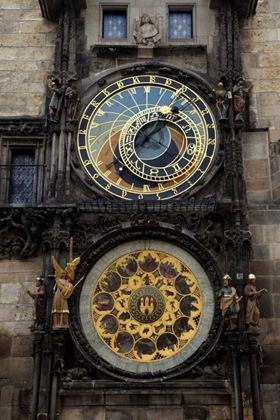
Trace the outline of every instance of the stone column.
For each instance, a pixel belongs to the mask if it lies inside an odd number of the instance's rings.
[[[225,332],[225,345],[227,350],[231,355],[233,371],[233,375],[234,393],[235,400],[236,420],[244,420],[243,413],[242,393],[241,384],[241,375],[240,358],[239,354],[240,350],[239,341],[239,332]]]
[[[33,388],[31,404],[31,420],[37,420],[38,406],[39,395],[40,385],[41,370],[42,358],[42,349],[43,339],[45,334],[45,330],[41,328],[36,328],[32,327],[31,332],[32,330],[33,352],[34,359],[33,378]]]
[[[259,378],[259,374],[257,356],[259,351],[258,338],[260,332],[256,330],[254,331],[247,331],[248,341],[248,345],[250,364],[250,368],[251,388],[252,394],[253,408],[254,420],[261,420],[261,410],[260,397]]]

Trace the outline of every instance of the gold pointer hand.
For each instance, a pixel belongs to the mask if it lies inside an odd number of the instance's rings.
[[[168,107],[169,107],[170,111],[168,112],[172,112],[171,109],[172,105],[177,101],[179,94],[180,96],[183,92],[183,88],[178,89],[176,92],[175,90],[175,95],[172,100]]]

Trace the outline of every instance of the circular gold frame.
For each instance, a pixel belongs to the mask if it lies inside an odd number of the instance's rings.
[[[86,277],[80,296],[79,308],[82,329],[89,344],[99,356],[114,367],[120,367],[128,374],[154,374],[172,369],[183,363],[193,355],[206,340],[212,325],[215,309],[215,299],[211,283],[205,271],[199,262],[190,254],[178,246],[159,240],[137,240],[122,244],[108,252],[96,262]],[[149,274],[152,284],[143,284],[141,280],[145,273],[141,268],[140,262],[149,255],[153,258],[169,259],[174,266],[182,266],[190,272],[193,277],[189,283],[196,282],[190,289],[190,293],[179,293],[176,287],[176,280],[181,274],[181,269],[172,279],[172,284],[162,286],[163,294],[155,285],[156,278],[153,271]],[[141,322],[133,316],[133,310],[122,311],[118,304],[119,295],[123,289],[131,292],[128,296],[132,295],[142,288],[144,297],[149,297],[149,290],[159,292],[164,296],[165,308],[163,314],[156,320],[149,319],[145,322]],[[193,296],[196,288],[199,292],[198,304],[194,303],[199,310],[187,317],[180,306],[184,298],[188,296]],[[125,268],[125,261],[129,255],[137,255],[138,252],[140,258],[137,262],[137,269],[125,278],[124,272],[118,271],[117,266]],[[172,310],[170,302],[165,295],[168,290],[175,292],[179,295],[178,305]],[[180,348],[178,344],[181,339],[179,330],[186,329],[186,318],[188,318],[188,324],[194,328],[192,337],[187,337],[188,332],[184,331],[182,338],[186,340]],[[109,305],[105,311],[98,309],[96,297],[103,294],[107,294],[107,303],[101,295],[101,303]],[[111,286],[108,282],[108,273],[116,273],[122,279]],[[118,324],[121,315],[127,312],[129,316],[125,321],[125,314],[122,330]],[[164,324],[164,332],[155,333],[155,328],[160,327],[160,323]],[[198,324],[194,326],[194,319],[197,312],[200,316]],[[167,323],[168,313],[172,314],[169,329]],[[131,329],[131,323],[136,325],[137,333]],[[135,302],[141,302],[141,292],[140,296],[136,296]],[[131,305],[129,297],[124,302],[127,306]],[[179,327],[176,335],[175,328],[176,321]],[[131,286],[135,279],[135,289]],[[162,281],[167,280],[161,274]],[[182,322],[179,318],[185,318]]]

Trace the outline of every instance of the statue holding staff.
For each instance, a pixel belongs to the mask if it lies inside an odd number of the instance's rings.
[[[29,292],[31,291],[27,290],[28,295],[34,299],[34,308],[35,312],[34,317],[34,322],[33,326],[41,328],[45,327],[46,308],[47,302],[47,298],[45,285],[43,284],[44,280],[43,278],[37,276],[36,281],[36,290],[33,292]]]

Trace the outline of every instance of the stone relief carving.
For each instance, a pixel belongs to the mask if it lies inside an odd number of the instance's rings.
[[[58,122],[60,117],[60,112],[62,101],[63,96],[63,92],[59,85],[59,83],[57,79],[53,80],[49,79],[47,81],[47,85],[50,91],[51,96],[49,104],[49,118],[51,122]]]
[[[5,211],[1,214],[0,223],[0,234],[1,238],[0,247],[0,258],[10,258],[13,256],[17,256],[21,258],[27,258],[36,255],[36,253],[39,249],[40,245],[42,232],[45,226],[45,218],[42,212],[32,209],[26,209],[22,211],[19,210]]]
[[[228,118],[228,114],[230,102],[229,103],[230,97],[229,93],[225,88],[223,82],[219,82],[217,87],[214,91],[216,99],[216,106],[219,114],[219,118],[222,119],[226,119]]]
[[[162,35],[162,18],[158,16],[154,17],[151,17],[147,14],[143,14],[139,20],[134,20],[134,25],[133,34],[137,45],[143,45],[151,47],[158,45],[161,39]]]
[[[220,299],[220,307],[222,315],[224,321],[227,326],[227,330],[237,330],[236,322],[238,317],[238,313],[240,309],[239,302],[242,298],[242,297],[239,298],[236,293],[236,289],[230,285],[231,277],[226,273],[223,278],[223,286],[220,291],[218,295]]]
[[[36,120],[30,118],[30,120],[28,121],[16,121],[12,119],[9,121],[1,122],[0,125],[0,132],[6,135],[15,135],[13,134],[28,135],[34,133],[42,133],[44,130],[44,126],[43,121]]]
[[[245,109],[246,99],[248,94],[252,87],[253,86],[245,87],[245,81],[242,77],[238,77],[233,87],[233,99],[234,109],[235,119],[238,120],[243,120],[243,114]]]
[[[0,249],[0,259],[13,257],[28,258],[36,255],[42,245],[43,250],[52,249],[68,249],[69,236],[75,236],[75,252],[80,254],[93,244],[94,236],[120,229],[123,223],[127,223],[131,226],[159,226],[163,224],[169,224],[176,231],[188,230],[194,234],[195,238],[207,248],[217,253],[224,249],[223,226],[223,217],[218,213],[211,211],[206,213],[201,209],[192,205],[194,211],[183,209],[176,211],[162,208],[161,211],[147,211],[132,207],[122,211],[113,210],[108,203],[104,210],[96,208],[90,217],[86,217],[80,210],[75,208],[55,209],[6,209],[0,213],[0,232],[1,236]],[[226,232],[227,242],[231,241],[236,242],[236,232]],[[245,235],[243,241],[250,240],[250,236]]]
[[[246,314],[246,325],[248,329],[258,328],[259,319],[260,315],[259,306],[259,301],[260,297],[267,293],[267,289],[264,288],[258,291],[257,292],[256,285],[256,276],[251,273],[248,277],[248,283],[244,289],[245,304]]]
[[[76,120],[76,115],[78,110],[78,106],[80,101],[79,93],[77,87],[77,81],[74,79],[70,79],[68,83],[69,83],[68,87],[66,89],[65,93],[65,97],[66,117],[68,121],[71,121]]]

